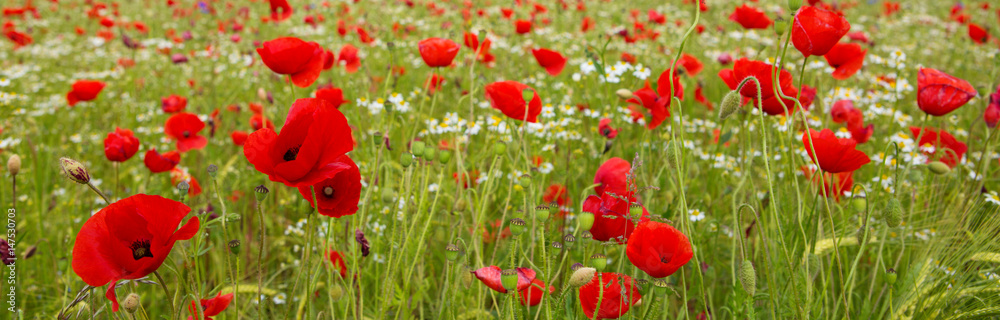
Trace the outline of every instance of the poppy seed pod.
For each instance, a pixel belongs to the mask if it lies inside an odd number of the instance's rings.
[[[424,153],[425,149],[425,143],[422,141],[413,141],[411,144],[411,152],[415,155],[419,157],[422,157]]]
[[[591,256],[591,266],[598,271],[603,271],[607,265],[607,257],[603,254],[600,253],[596,253]]]
[[[896,271],[892,268],[890,268],[886,270],[885,275],[885,279],[887,283],[892,287],[895,283],[897,279],[897,275]]]
[[[577,214],[577,218],[579,225],[582,230],[587,230],[591,229],[594,223],[595,217],[593,213],[585,211]]]
[[[12,176],[16,176],[19,172],[21,168],[21,158],[16,154],[10,156],[7,162],[7,167],[8,171]]]
[[[217,175],[218,167],[214,164],[212,164],[207,167],[207,171],[212,178],[215,178]]]
[[[453,262],[458,258],[460,252],[460,248],[456,245],[454,244],[450,244],[445,247],[445,257],[446,257],[448,261]]]
[[[517,236],[524,233],[526,230],[526,222],[522,219],[518,218],[514,218],[509,221],[509,227],[512,235]]]
[[[629,205],[629,215],[632,219],[636,219],[637,220],[641,218],[643,212],[643,208],[640,204],[636,203],[634,203]]]
[[[517,288],[518,282],[518,272],[514,269],[506,269],[501,272],[501,283],[503,287],[509,291],[513,291]]]
[[[381,132],[375,132],[372,136],[372,140],[375,146],[377,147],[385,141]]]
[[[138,294],[134,293],[130,293],[124,301],[122,305],[126,311],[130,314],[134,314],[138,310],[140,303],[140,298]]]
[[[547,220],[550,214],[549,207],[545,205],[540,205],[535,208],[534,212],[535,214],[535,218],[538,220],[543,221]]]
[[[493,152],[495,156],[499,156],[503,155],[506,151],[506,144],[502,142],[498,142],[493,145]]]
[[[451,161],[452,156],[451,152],[447,150],[440,150],[442,151],[438,152],[438,157],[439,161],[443,164],[447,164]]]
[[[726,94],[720,104],[719,117],[719,121],[724,120],[737,111],[740,107],[741,101],[742,103],[741,95],[736,92],[738,91],[731,91]]]
[[[64,158],[60,158],[60,164],[64,175],[71,180],[80,184],[89,184],[90,180],[90,176],[88,171],[85,166],[81,163],[75,160],[68,158],[62,157]]]
[[[802,0],[788,0],[788,7],[792,13],[798,10],[802,5]]]
[[[523,175],[519,178],[518,183],[521,187],[525,188],[529,188],[531,180],[531,176],[526,174],[524,175]]]
[[[187,192],[190,188],[190,184],[186,181],[180,181],[176,186],[177,189],[186,194]]]
[[[409,167],[413,162],[413,154],[409,153],[403,152],[400,157],[400,164],[405,168]]]
[[[239,252],[239,248],[241,244],[239,240],[238,239],[236,240],[232,240],[228,242],[229,249],[232,254],[238,254]]]
[[[782,36],[783,34],[786,30],[789,24],[790,23],[786,20],[782,18],[779,18],[775,20],[773,25],[775,33],[779,36]]]
[[[666,280],[665,278],[655,278],[651,280],[652,286],[656,287],[656,291],[662,294],[666,292],[669,286],[669,284]]]
[[[623,89],[618,89],[615,93],[619,98],[627,100],[633,98],[634,96],[633,92],[627,89],[621,88]]]
[[[551,244],[553,256],[557,256],[561,253],[563,246],[560,242],[556,241],[555,241]]]
[[[756,273],[751,261],[747,260],[744,260],[741,267],[740,274],[740,281],[743,288],[748,295],[754,296],[756,289]]]
[[[522,97],[525,102],[532,101],[535,95],[535,93],[532,89],[528,88],[524,88],[526,89],[522,90]]]
[[[893,198],[887,200],[883,208],[882,217],[887,227],[893,228],[899,226],[902,221],[902,210],[901,205],[897,199]]]
[[[434,161],[436,157],[437,153],[437,150],[433,148],[424,148],[422,158],[426,160],[427,161]]]
[[[584,267],[578,269],[573,272],[569,280],[569,284],[574,287],[580,287],[590,282],[598,270],[594,268]]]
[[[267,188],[263,185],[258,185],[258,186],[254,188],[255,193],[255,197],[258,202],[260,202],[264,200],[269,192],[268,188]]]
[[[568,234],[563,237],[563,243],[565,248],[568,249],[572,249],[574,243],[576,239],[575,238],[572,234]]]
[[[948,165],[940,161],[934,161],[927,164],[928,170],[937,175],[942,175],[950,173],[951,169]]]

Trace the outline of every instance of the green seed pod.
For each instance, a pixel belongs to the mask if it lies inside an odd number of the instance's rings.
[[[229,250],[232,254],[237,254],[239,253],[239,249],[241,244],[239,240],[232,240],[228,242]]]
[[[535,93],[532,89],[528,88],[527,88],[522,91],[522,97],[526,104],[533,100]]]
[[[207,171],[212,178],[215,178],[217,175],[218,167],[214,164],[212,164],[207,167]]]
[[[506,153],[506,149],[507,147],[505,143],[501,142],[495,142],[493,146],[493,152],[495,156],[501,156]]]
[[[607,265],[608,261],[607,262],[607,258],[604,254],[598,253],[596,253],[591,256],[591,266],[598,271],[603,271]]]
[[[523,174],[518,180],[518,185],[519,185],[523,188],[527,189],[530,185],[531,181],[531,176],[526,174]]]
[[[140,298],[138,294],[134,293],[130,293],[122,303],[122,307],[130,314],[134,314],[138,309],[140,305]]]
[[[789,25],[789,21],[783,18],[778,18],[774,20],[774,29],[775,33],[779,36],[782,36],[783,34],[787,29]]]
[[[755,295],[756,287],[756,273],[751,261],[748,260],[744,260],[741,267],[740,274],[740,278],[741,284],[746,293],[747,293],[751,296]]]
[[[409,167],[413,162],[413,154],[405,152],[402,152],[400,158],[400,164],[405,168]]]
[[[563,246],[560,242],[556,241],[551,243],[551,251],[553,256],[558,256],[561,252],[563,248]]]
[[[896,271],[892,268],[890,268],[886,270],[885,275],[885,280],[890,286],[894,285],[897,279],[897,275]]]
[[[19,172],[21,168],[21,158],[16,154],[10,156],[7,162],[7,167],[8,171],[12,176],[16,176]]]
[[[629,210],[629,214],[630,218],[635,219],[640,219],[642,215],[643,211],[642,205],[635,203],[631,204],[630,205]]]
[[[942,162],[938,161],[934,161],[927,164],[928,170],[937,175],[943,175],[947,174],[951,172],[951,168],[946,164]]]
[[[450,161],[452,157],[452,153],[450,151],[446,150],[440,150],[442,151],[438,152],[438,157],[439,161],[443,164],[448,164]]]
[[[742,96],[736,91],[729,91],[724,97],[720,104],[719,115],[719,121],[724,120],[737,111],[740,107],[742,100]]]
[[[544,205],[541,205],[536,207],[534,211],[536,220],[543,221],[547,220],[550,214],[550,210],[548,206]]]
[[[453,262],[458,258],[460,252],[460,248],[456,245],[454,244],[450,244],[445,247],[445,255],[448,261]]]
[[[582,238],[586,240],[589,240],[593,238],[593,234],[588,231],[583,231],[581,235]]]
[[[793,14],[802,6],[802,0],[788,0],[788,7]]]
[[[578,262],[573,264],[570,267],[570,271],[572,271],[574,272],[585,266],[581,263]]]
[[[88,184],[90,181],[90,176],[88,171],[84,165],[78,161],[68,158],[62,157],[64,158],[60,158],[60,163],[62,170],[63,174],[70,180],[80,184]]]
[[[456,212],[464,212],[467,208],[467,202],[463,199],[458,199],[455,203],[452,209]]]
[[[884,205],[883,209],[882,214],[883,219],[887,227],[894,228],[900,225],[902,221],[902,208],[900,202],[894,198],[889,198]]]
[[[589,212],[582,212],[576,216],[579,226],[582,230],[590,230],[594,223],[595,217],[593,213]]]
[[[573,248],[574,243],[576,239],[575,238],[572,234],[568,234],[563,237],[563,241],[564,247],[568,250]]]
[[[255,193],[255,197],[258,202],[262,202],[266,198],[269,191],[264,185],[258,185],[258,186],[254,188]]]
[[[574,287],[580,287],[590,282],[594,277],[598,270],[594,268],[583,267],[574,271],[570,277],[569,284]]]
[[[655,287],[657,292],[661,294],[666,293],[667,289],[668,289],[669,285],[665,278],[655,278],[651,280],[652,285]]]
[[[513,292],[516,288],[518,284],[518,272],[514,269],[506,269],[501,272],[501,283],[503,287],[509,291]]]
[[[183,193],[186,193],[190,188],[190,184],[186,181],[180,181],[175,187]]]
[[[396,193],[393,188],[389,187],[384,187],[381,191],[381,199],[383,203],[388,204],[392,203],[395,199],[396,197]]]
[[[422,157],[425,149],[426,144],[422,141],[413,141],[411,144],[411,151],[414,155],[418,157]]]
[[[560,213],[560,208],[558,204],[554,202],[548,206],[549,214],[550,216],[557,215]]]
[[[434,161],[436,157],[438,151],[434,148],[424,148],[423,153],[423,158],[428,161]]]
[[[380,132],[374,132],[372,136],[372,141],[376,148],[382,144],[383,142],[383,134]]]
[[[526,223],[523,219],[517,218],[513,218],[508,223],[512,236],[517,236],[524,233],[527,230]]]

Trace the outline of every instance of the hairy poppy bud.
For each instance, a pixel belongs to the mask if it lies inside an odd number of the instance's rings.
[[[860,246],[866,244],[870,237],[870,235],[865,232],[867,228],[867,225],[862,225],[856,232],[856,236],[858,245]]]
[[[413,154],[405,152],[402,152],[400,158],[400,164],[405,168],[410,166],[413,162]]]
[[[458,199],[454,204],[453,209],[454,211],[459,212],[463,212],[466,210],[468,205],[465,199]]]
[[[593,268],[584,267],[578,269],[574,271],[569,280],[569,284],[574,287],[580,287],[590,282],[593,278],[597,271],[597,269]]]
[[[269,190],[263,185],[258,185],[258,186],[254,188],[255,193],[255,197],[258,202],[260,202],[264,200],[269,192]]]
[[[890,268],[886,270],[885,275],[885,279],[887,283],[892,287],[895,283],[897,279],[897,275],[896,271],[892,268]]]
[[[517,236],[524,233],[526,230],[526,222],[522,219],[518,218],[514,218],[509,221],[509,227],[512,235]]]
[[[534,211],[535,214],[535,218],[538,220],[543,221],[547,220],[550,214],[549,207],[545,205],[541,205],[536,207]]]
[[[942,175],[947,174],[951,172],[951,168],[946,164],[942,162],[938,161],[934,161],[927,164],[928,169],[933,173],[938,175]]]
[[[506,269],[501,272],[501,283],[503,287],[509,291],[513,292],[516,288],[518,283],[518,272],[514,269]]]
[[[615,92],[618,97],[625,100],[633,98],[634,96],[633,92],[627,89],[621,88],[623,89],[619,89]]]
[[[582,212],[577,215],[577,219],[580,227],[583,230],[589,230],[593,226],[595,217],[593,213],[587,212]]]
[[[670,140],[665,144],[666,152],[666,158],[667,162],[671,167],[675,166],[675,162],[679,160],[677,156],[677,150],[675,147],[676,143],[674,140]]]
[[[129,314],[133,314],[137,311],[140,304],[140,296],[135,293],[130,293],[123,302],[122,306]]]
[[[334,284],[331,289],[331,300],[335,302],[340,300],[343,296],[343,288],[338,284]]]
[[[19,172],[21,168],[21,158],[16,154],[12,154],[9,158],[7,162],[7,169],[9,173],[13,176],[16,176]]]
[[[228,242],[229,249],[232,254],[238,254],[239,252],[239,248],[241,244],[239,240],[238,239],[236,240],[232,240]]]
[[[731,91],[726,94],[720,104],[719,117],[720,121],[724,120],[737,111],[740,107],[742,101],[741,96],[735,91]]]
[[[802,5],[802,0],[788,0],[788,7],[792,13],[796,12]]]
[[[448,261],[454,262],[458,257],[460,252],[460,248],[456,245],[454,244],[450,244],[445,247],[445,255]]]
[[[214,164],[212,164],[207,167],[207,171],[212,178],[215,178],[217,175],[218,167]]]
[[[443,164],[447,164],[449,163],[451,158],[452,158],[452,154],[450,151],[446,150],[440,150],[442,151],[438,152],[438,157],[439,161]]]
[[[75,160],[68,158],[62,157],[64,158],[60,158],[60,164],[64,175],[71,180],[80,184],[89,184],[90,180],[90,176],[88,171],[85,166],[81,163]]]
[[[607,258],[604,254],[598,253],[596,253],[591,256],[591,264],[593,268],[599,271],[603,271],[607,265]]]
[[[882,217],[887,227],[893,228],[899,226],[902,221],[902,210],[901,205],[898,200],[894,198],[889,198],[891,199],[887,200],[883,208]]]
[[[756,289],[756,273],[751,261],[747,260],[744,260],[741,267],[740,274],[740,281],[743,288],[750,296],[754,296]]]
[[[425,149],[425,143],[422,141],[413,141],[411,144],[411,151],[415,156],[422,157]]]
[[[572,234],[568,234],[563,237],[564,248],[568,249],[572,249],[574,243],[576,239],[575,238]]]
[[[506,151],[506,144],[502,142],[498,142],[493,145],[493,152],[495,156],[499,156],[503,155]]]
[[[384,187],[381,191],[381,199],[384,203],[388,204],[394,201],[396,194],[394,190],[390,187]]]

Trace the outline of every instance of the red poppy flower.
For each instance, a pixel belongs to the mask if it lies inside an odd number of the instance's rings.
[[[751,7],[744,3],[742,6],[735,8],[734,12],[729,16],[729,20],[739,23],[744,29],[766,29],[773,23],[762,10],[752,7]]]
[[[192,301],[188,311],[194,316],[188,318],[188,320],[199,319],[199,314],[204,314],[206,320],[212,320],[211,316],[216,316],[223,312],[227,308],[234,298],[234,294],[231,293],[224,295],[220,292],[216,297],[209,299],[200,299],[198,306]],[[197,312],[200,307],[201,313]]]
[[[684,69],[689,76],[693,77],[703,70],[703,63],[695,57],[688,54],[684,53],[678,61],[678,65]]]
[[[11,29],[6,31],[5,29],[4,34],[8,39],[14,43],[16,49],[29,45],[33,42],[33,38],[29,35],[25,33]]]
[[[531,49],[532,53],[540,66],[546,69],[547,73],[553,76],[557,76],[561,73],[565,66],[567,59],[559,52],[543,48],[538,49]]]
[[[957,140],[949,133],[943,130],[938,130],[934,128],[926,127],[922,130],[917,127],[910,127],[910,131],[914,138],[921,137],[917,145],[923,153],[928,156],[927,162],[936,161],[940,161],[953,168],[959,163],[968,149],[966,144]]]
[[[855,141],[859,144],[863,144],[867,142],[873,134],[874,130],[874,125],[863,126],[863,124],[856,126],[849,126],[848,129],[851,134],[851,139]]]
[[[862,49],[860,45],[856,43],[837,43],[824,57],[829,65],[835,69],[831,76],[838,80],[843,80],[848,78],[855,74],[863,65],[867,49]]]
[[[760,84],[760,94],[762,111],[770,115],[775,115],[784,114],[787,106],[789,113],[795,112],[795,101],[790,99],[780,99],[774,95],[774,84],[772,73],[774,66],[763,62],[741,58],[735,62],[734,67],[733,74],[736,84],[730,86],[734,88],[745,79],[751,77],[755,77]],[[793,81],[792,76],[789,72],[782,70],[779,75],[779,88],[784,95],[791,97],[796,97],[799,93],[792,84]],[[758,93],[756,85],[752,82],[747,82],[739,92],[743,97],[752,99],[757,98]],[[758,107],[755,102],[753,107]],[[724,76],[720,71],[720,77]]]
[[[940,116],[948,114],[966,103],[978,94],[971,84],[966,81],[937,70],[929,68],[921,68],[918,73],[918,105],[920,109],[929,114],[935,116]]]
[[[207,139],[197,134],[205,127],[205,123],[195,114],[182,112],[173,115],[165,122],[165,132],[168,136],[176,141],[176,147],[179,152],[185,152],[194,149],[203,149],[207,144]]]
[[[299,87],[308,87],[317,79],[322,71],[324,59],[324,49],[314,42],[307,42],[294,37],[284,37],[264,42],[262,47],[256,49],[263,63],[276,73],[290,76],[292,83]]]
[[[664,24],[666,21],[666,17],[662,14],[656,11],[656,10],[651,9],[647,12],[648,20],[648,21],[658,24]]]
[[[292,15],[293,11],[292,7],[289,5],[288,0],[269,0],[270,4],[271,18],[274,22],[282,21],[288,18]]]
[[[199,183],[197,179],[186,171],[176,167],[171,170],[170,174],[171,178],[171,184],[175,186],[181,182],[187,182],[189,187],[187,194],[190,198],[198,195],[202,193],[202,188]]]
[[[427,38],[419,42],[418,45],[419,52],[424,62],[430,67],[445,67],[451,65],[460,48],[455,42],[449,39],[435,38]]]
[[[626,254],[630,262],[638,268],[654,278],[663,278],[673,274],[687,263],[693,256],[693,250],[687,236],[668,224],[654,221],[648,221],[638,225],[629,238],[626,249]]]
[[[1000,120],[1000,87],[999,85],[995,93],[990,94],[990,101],[984,113],[983,117],[985,122],[989,128],[995,128]]]
[[[249,134],[243,131],[233,131],[231,134],[231,139],[234,144],[238,146],[243,146],[249,135]]]
[[[503,287],[501,280],[501,275],[502,271],[500,267],[496,266],[490,266],[481,268],[472,272],[478,279],[490,288],[501,293],[505,293],[509,292]],[[515,268],[518,275],[518,282],[516,287],[516,291],[521,291],[527,289],[534,280],[536,276],[536,272],[534,270],[527,268]]]
[[[114,132],[109,133],[104,141],[104,149],[106,157],[108,160],[116,162],[123,162],[129,159],[138,151],[139,145],[139,140],[135,138],[132,131],[127,129],[116,128]]]
[[[639,112],[639,110],[634,110],[646,120],[646,127],[651,130],[655,129],[670,116],[669,107],[671,100],[669,97],[662,97],[652,90],[647,82],[643,88],[633,92],[633,97],[625,101],[642,107],[647,111],[645,112]]]
[[[250,119],[250,126],[254,131],[259,130],[266,127],[272,130],[276,129],[274,125],[269,119],[265,119],[262,114],[254,114]]]
[[[831,118],[834,123],[846,123],[850,126],[859,126],[863,120],[861,111],[854,107],[852,100],[837,100],[832,106],[830,110]]]
[[[478,35],[469,32],[465,32],[463,36],[463,42],[465,46],[473,50],[477,50],[479,47],[479,42]]]
[[[612,120],[608,118],[604,118],[600,120],[598,129],[599,133],[607,139],[614,139],[618,133],[617,129],[610,126]]]
[[[167,257],[176,241],[189,239],[196,234],[199,228],[199,217],[193,217],[178,230],[181,221],[191,209],[182,203],[157,196],[138,194],[115,202],[100,210],[86,221],[78,234],[74,245],[72,265],[74,271],[88,285],[98,287],[110,283],[105,297],[112,301],[112,310],[117,312],[119,308],[115,287],[116,281],[138,279],[146,276],[158,269]]]
[[[331,263],[335,268],[339,269],[339,273],[342,278],[346,279],[347,273],[347,269],[345,261],[339,251],[330,251],[329,255],[328,257]]]
[[[595,25],[595,23],[593,19],[589,17],[584,17],[581,21],[580,33],[585,33],[592,29]]]
[[[633,232],[637,223],[648,221],[648,211],[642,206],[642,214],[638,221],[634,221],[629,215],[631,205],[636,204],[636,200],[632,195],[624,189],[616,190],[611,190],[605,189],[605,193],[601,196],[593,195],[589,196],[585,201],[583,205],[583,211],[593,213],[595,218],[593,225],[589,230],[592,235],[594,240],[601,241],[609,241],[613,240],[620,244],[625,244]]]
[[[161,154],[155,150],[155,148],[146,152],[143,161],[147,168],[153,173],[158,173],[172,170],[180,161],[180,154],[176,151],[171,151]]]
[[[271,181],[280,182],[292,187],[310,186],[333,176],[343,168],[335,164],[342,155],[354,149],[350,128],[343,114],[323,99],[306,98],[296,100],[291,107],[281,132],[277,133],[268,128],[263,128],[250,134],[244,146],[244,153],[250,163],[260,172],[268,175]]]
[[[642,297],[639,287],[635,285],[632,278],[626,275],[612,272],[595,273],[593,279],[585,285],[579,288],[579,294],[580,304],[587,318],[594,319],[594,313],[597,312],[597,319],[616,319],[628,312],[633,305],[640,301]],[[598,308],[598,301],[601,302]]]
[[[700,81],[695,89],[695,100],[706,107],[710,111],[714,110],[714,104],[709,100],[705,96],[703,92],[703,85]]]
[[[339,109],[340,106],[346,102],[343,95],[342,89],[330,86],[332,87],[322,88],[318,89],[315,93],[316,98],[325,100],[335,107]]]
[[[850,23],[839,13],[818,8],[811,6],[805,6],[800,8],[793,21],[791,35],[793,44],[797,50],[807,57],[810,56],[821,56],[828,53],[850,29]]]
[[[852,41],[854,41],[866,44],[870,44],[872,42],[871,41],[866,33],[862,31],[858,31],[856,32],[849,32],[846,36]]]
[[[345,70],[349,73],[354,73],[359,69],[361,64],[360,59],[358,56],[358,49],[352,45],[346,43],[340,50],[338,55],[337,62],[345,66]]]
[[[324,215],[337,218],[354,214],[358,209],[358,204],[362,187],[359,169],[352,159],[346,155],[342,155],[334,162],[324,166],[333,168],[334,172],[331,177],[312,185],[315,195],[309,186],[298,187],[300,194],[315,208]],[[319,204],[317,207],[314,202],[314,197]]]
[[[979,25],[971,22],[968,26],[968,34],[971,39],[978,44],[983,44],[989,39],[989,35],[987,31]]]
[[[443,85],[446,81],[445,78],[437,74],[432,73],[425,82],[424,87],[428,88],[428,94],[432,95],[439,91]]]
[[[67,99],[69,106],[74,106],[81,101],[91,101],[97,98],[97,97],[106,85],[104,82],[92,80],[78,80],[72,85],[72,89],[67,95]]]
[[[521,34],[526,34],[531,32],[532,26],[532,22],[525,20],[521,19],[515,21],[515,25],[516,33]]]
[[[817,94],[817,89],[813,87],[807,85],[803,85],[799,98],[800,103],[805,110],[809,110],[810,107],[813,103]]]
[[[187,99],[184,97],[176,95],[171,95],[161,99],[161,105],[163,112],[168,113],[174,113],[182,111],[186,108],[187,103]]]
[[[603,196],[606,191],[617,190],[626,190],[627,186],[627,181],[626,176],[631,169],[631,164],[627,161],[616,156],[605,161],[596,171],[593,183],[598,185],[595,190],[599,196]]]
[[[499,81],[485,86],[485,97],[489,101],[492,108],[499,110],[505,115],[513,119],[521,121],[526,120],[532,123],[537,122],[537,117],[540,113],[542,108],[540,96],[535,91],[531,100],[526,103],[523,96],[523,90],[529,90],[536,91],[532,88],[516,81]]]
[[[543,201],[546,203],[554,203],[560,206],[566,205],[569,201],[568,194],[567,190],[565,186],[561,184],[551,184],[546,190],[543,196]]]
[[[837,138],[832,130],[826,129],[819,131],[810,129],[809,137],[804,134],[802,140],[806,151],[814,163],[818,164],[824,172],[835,173],[854,171],[871,161],[867,155],[863,152],[855,149],[857,142],[851,139]],[[811,135],[812,145],[809,140]],[[815,148],[815,153],[811,150]]]
[[[543,281],[537,278],[533,280],[528,288],[520,291],[520,297],[519,302],[524,306],[535,306],[540,303],[545,292],[547,289],[548,294],[552,294],[555,288],[551,286],[546,286]]]

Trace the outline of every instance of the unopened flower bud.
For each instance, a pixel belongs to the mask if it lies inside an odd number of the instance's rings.
[[[894,198],[890,198],[885,204],[882,211],[882,217],[887,227],[893,228],[900,225],[902,221],[902,209],[901,205],[898,200]]]
[[[7,162],[7,169],[9,173],[13,176],[16,176],[19,172],[21,168],[21,158],[16,154],[12,154],[9,158]]]
[[[260,100],[268,100],[268,94],[263,88],[259,88],[257,91],[257,95]]]
[[[742,101],[741,96],[737,91],[729,91],[724,97],[720,105],[719,116],[720,121],[724,120],[737,111],[740,107]]]
[[[590,230],[594,223],[595,217],[593,213],[584,211],[578,214],[576,218],[578,219],[579,227],[583,230]]]
[[[340,300],[343,296],[343,287],[338,284],[334,284],[331,289],[330,296],[331,294],[331,300],[335,302]]]
[[[381,198],[382,202],[387,204],[391,203],[395,200],[396,196],[396,192],[390,187],[384,187],[381,191]]]
[[[947,174],[951,172],[951,168],[946,164],[940,161],[934,161],[927,164],[928,170],[937,175],[942,175]]]
[[[509,291],[514,291],[518,284],[518,272],[514,269],[506,269],[501,272],[501,283],[503,287]]]
[[[138,294],[134,293],[130,293],[122,303],[122,307],[130,314],[134,314],[138,310],[140,303],[140,298]]]
[[[634,96],[633,92],[627,89],[623,88],[619,89],[615,92],[618,97],[625,100],[633,98]]]
[[[68,158],[62,157],[64,158],[60,158],[60,164],[64,175],[71,180],[80,184],[89,184],[90,180],[90,176],[88,171],[85,166],[81,163],[75,160]]]
[[[856,239],[859,246],[866,244],[870,237],[870,232],[866,232],[867,226],[868,225],[862,225],[856,232]]]
[[[598,269],[592,268],[584,267],[578,269],[573,272],[569,280],[569,284],[574,287],[580,287],[587,284],[593,279]]]
[[[747,260],[744,260],[741,267],[740,274],[740,281],[742,286],[746,293],[752,297],[755,293],[756,289],[756,273],[751,261]]]
[[[527,230],[526,223],[523,219],[518,218],[514,218],[509,221],[509,227],[512,235],[517,236],[524,233]]]
[[[453,262],[458,258],[460,252],[460,248],[457,245],[453,244],[448,244],[445,248],[445,255],[448,261]]]
[[[607,258],[604,254],[598,253],[596,253],[591,256],[591,261],[590,261],[593,268],[599,271],[603,271],[607,265]]]
[[[679,158],[677,156],[677,148],[675,148],[676,143],[674,140],[670,140],[665,144],[666,152],[666,161],[671,167],[675,167],[675,162],[679,161]]]

